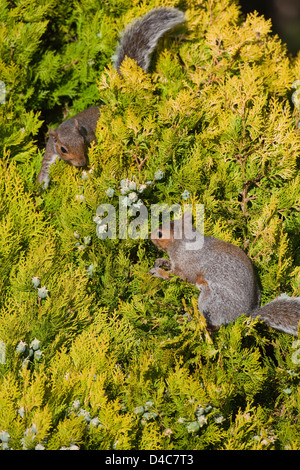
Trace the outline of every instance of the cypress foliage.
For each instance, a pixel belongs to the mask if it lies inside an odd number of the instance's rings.
[[[299,137],[300,107],[295,80],[300,79],[300,56],[289,58],[284,44],[271,33],[271,23],[255,13],[244,18],[234,0],[186,0],[187,25],[161,41],[153,57],[150,74],[146,74],[128,59],[122,64],[122,78],[112,69],[111,60],[120,32],[130,21],[164,2],[93,1],[21,0],[14,2],[3,0],[0,7],[0,78],[6,85],[5,103],[0,104],[0,440],[1,449],[70,448],[91,449],[300,449],[298,343],[290,336],[269,329],[259,321],[244,317],[210,335],[197,308],[197,289],[175,278],[165,282],[148,274],[158,254],[148,239],[101,240],[96,233],[98,204],[111,203],[119,210],[119,194],[135,194],[148,208],[155,203],[203,203],[205,208],[205,233],[243,247],[253,261],[261,282],[264,304],[282,293],[300,296],[299,241],[300,218]],[[77,169],[61,161],[52,167],[50,189],[39,194],[35,180],[42,161],[44,130],[97,102],[103,104],[97,130],[98,142],[89,150],[89,168]],[[182,7],[180,2],[169,1],[168,6]]]

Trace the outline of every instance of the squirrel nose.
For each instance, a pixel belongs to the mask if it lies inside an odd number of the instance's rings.
[[[76,160],[72,162],[73,165],[79,167],[85,166],[86,164],[86,159],[84,158],[79,159],[81,160]]]

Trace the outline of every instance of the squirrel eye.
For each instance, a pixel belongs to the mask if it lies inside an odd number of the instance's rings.
[[[163,238],[163,234],[162,231],[159,230],[158,232],[158,236],[159,240],[161,238]]]
[[[68,153],[67,149],[65,147],[61,146],[61,152],[64,153]]]

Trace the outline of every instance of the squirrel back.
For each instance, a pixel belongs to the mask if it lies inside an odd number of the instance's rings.
[[[86,163],[86,155],[88,146],[96,139],[95,133],[98,119],[100,114],[99,107],[91,107],[81,112],[59,125],[55,131],[51,129],[49,131],[49,138],[46,145],[45,154],[37,180],[41,184],[46,188],[49,183],[49,167],[59,158],[64,160],[75,166],[84,166]],[[184,13],[175,8],[162,7],[153,9],[141,18],[136,20],[129,26],[121,37],[114,58],[114,66],[120,74],[120,66],[126,56],[135,60],[140,67],[147,71],[152,53],[156,47],[159,40],[164,34],[175,26],[184,22],[185,18]]]
[[[202,246],[194,250],[189,247],[191,240],[190,234],[187,238],[184,229],[186,223],[192,225],[192,215],[187,211],[181,219],[172,221],[170,225],[162,226],[151,234],[151,241],[158,247],[168,253],[170,261],[163,258],[156,260],[155,267],[151,269],[150,274],[167,279],[171,278],[171,273],[196,285],[200,291],[198,302],[198,307],[205,317],[210,329],[216,329],[222,324],[226,324],[234,320],[243,313],[254,318],[258,316],[269,326],[284,332],[296,335],[300,318],[300,299],[278,299],[260,308],[260,292],[253,267],[251,261],[243,251],[236,246],[212,237],[204,237],[193,226],[192,231],[196,238],[203,237],[203,241]],[[181,230],[182,237],[178,238],[176,234]],[[170,272],[165,271],[161,266],[166,266]]]

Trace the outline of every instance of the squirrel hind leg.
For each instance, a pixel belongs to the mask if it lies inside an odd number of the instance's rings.
[[[233,321],[243,313],[247,313],[247,309],[245,305],[241,305],[240,300],[233,297],[232,292],[228,291],[222,286],[213,285],[213,286],[202,284],[200,287],[200,294],[198,300],[198,309],[203,312],[204,317],[206,318],[207,322],[211,329],[215,329],[223,324],[225,325]]]
[[[216,326],[209,323],[207,319],[206,318],[207,326],[207,330],[211,332],[216,331],[218,331],[220,327],[221,326]]]

